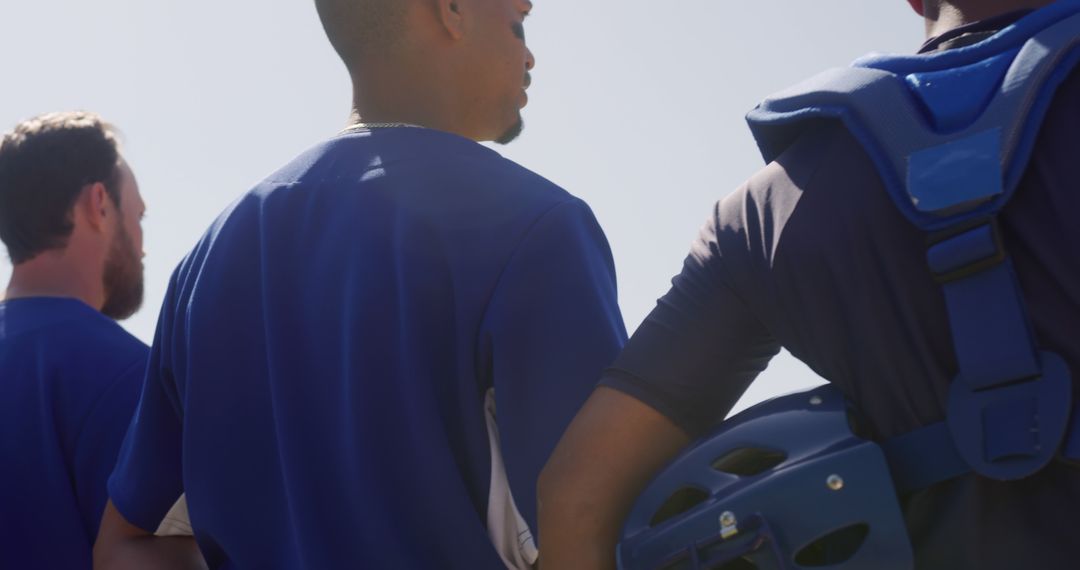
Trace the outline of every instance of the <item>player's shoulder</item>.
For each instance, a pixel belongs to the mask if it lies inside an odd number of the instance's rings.
[[[546,199],[553,203],[567,200],[571,196],[565,189],[547,178],[524,166],[503,156],[494,149],[456,135],[435,131],[425,130],[416,137],[428,139],[432,145],[429,152],[421,152],[408,157],[409,162],[402,167],[411,170],[410,174],[427,183],[440,184],[462,189],[471,188],[493,189],[506,194],[539,199]]]
[[[778,158],[755,173],[735,192],[722,201],[719,212],[722,221],[734,224],[751,223],[754,217],[761,221],[765,215],[788,217],[797,207],[810,210],[808,202],[812,202],[815,215],[828,217],[832,211],[839,215],[848,210],[861,208],[867,198],[885,197],[880,178],[871,159],[855,137],[840,122],[829,122],[804,133]]]
[[[72,322],[68,328],[66,342],[79,350],[88,358],[96,362],[105,369],[122,369],[137,364],[141,364],[148,356],[149,348],[145,343],[133,335],[114,320],[86,306],[83,316]]]
[[[23,358],[40,358],[36,368],[46,375],[45,380],[64,383],[66,392],[86,395],[109,388],[116,380],[145,366],[149,351],[148,347],[116,322],[78,300],[55,298],[25,299],[15,312],[23,312],[22,320],[30,316],[37,322],[32,326],[24,326],[19,333],[4,338],[10,358],[19,358],[13,352],[21,353]]]
[[[4,301],[0,307],[0,322],[3,326],[3,340],[12,340],[20,336],[36,337],[42,342],[52,345],[78,347],[90,353],[144,354],[148,349],[144,343],[123,328],[120,324],[78,299],[59,297],[34,297]]]
[[[695,245],[694,255],[701,259],[722,258],[727,272],[751,275],[756,279],[772,279],[778,267],[801,267],[823,258],[843,255],[854,235],[865,237],[873,233],[901,231],[897,227],[900,214],[886,193],[872,161],[852,135],[839,123],[826,123],[805,133],[779,157],[749,177],[744,184],[718,202]]]

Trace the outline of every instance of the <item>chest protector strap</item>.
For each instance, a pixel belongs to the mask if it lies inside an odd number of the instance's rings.
[[[747,116],[765,160],[773,161],[801,135],[826,121],[841,121],[867,150],[897,208],[927,236],[927,266],[943,290],[959,373],[951,382],[946,420],[883,443],[897,487],[902,494],[971,471],[999,480],[1017,480],[1039,471],[1057,456],[1080,459],[1080,412],[1075,411],[1069,370],[1059,355],[1038,349],[1014,269],[1003,247],[997,216],[1014,192],[1028,164],[1037,134],[1056,90],[1080,62],[1080,0],[1062,0],[1032,14],[978,44],[934,54],[915,56],[869,56],[847,69],[832,70],[766,100]]]

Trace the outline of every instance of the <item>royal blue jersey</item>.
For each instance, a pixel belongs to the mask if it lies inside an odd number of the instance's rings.
[[[503,455],[513,496],[526,521],[535,529],[535,488],[537,475],[567,424],[623,344],[626,335],[617,307],[613,262],[605,239],[589,207],[557,186],[467,139],[427,129],[395,128],[341,135],[307,152],[240,199],[222,215],[174,273],[163,305],[140,404],[109,488],[112,500],[129,521],[151,531],[183,490],[198,543],[212,568],[503,568],[484,527],[491,463],[483,404],[487,389],[495,389]]]
[[[838,122],[808,133],[732,195],[718,203],[669,292],[640,327],[602,382],[651,404],[695,436],[723,417],[781,346],[840,388],[851,400],[873,433],[885,439],[944,419],[949,385],[957,373],[949,322],[941,289],[927,267],[925,234],[907,221],[887,194],[874,165],[855,138]],[[958,569],[1073,568],[1080,554],[1080,520],[1074,510],[1080,502],[1080,468],[1057,461],[1036,475],[1018,482],[994,481],[970,474],[904,498],[903,505],[919,569]],[[1014,264],[1039,346],[1062,355],[1072,369],[1075,392],[1080,386],[1080,194],[1080,73],[1074,73],[1059,89],[1041,130],[1030,162],[1014,197],[999,216],[1005,246]],[[924,45],[923,51],[951,49],[984,39],[1025,14],[1017,13],[957,29]]]
[[[102,314],[74,298],[20,298],[0,303],[0,568],[27,570],[90,569],[91,552],[107,497],[106,485],[137,400],[147,358],[148,347]]]

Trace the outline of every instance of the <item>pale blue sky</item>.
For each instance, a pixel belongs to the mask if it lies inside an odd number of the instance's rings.
[[[844,65],[867,51],[911,52],[922,42],[922,24],[903,0],[662,0],[535,0],[535,10],[527,25],[528,42],[537,59],[523,137],[498,151],[549,178],[590,203],[606,232],[616,259],[622,311],[631,332],[666,289],[712,205],[762,166],[742,117],[762,97],[825,68]],[[167,281],[174,266],[227,204],[300,151],[339,130],[345,123],[350,95],[346,74],[322,35],[311,0],[4,0],[0,7],[0,130],[9,130],[17,121],[44,111],[82,109],[98,111],[124,131],[126,155],[138,177],[148,209],[145,227],[147,299],[142,311],[123,325],[149,343]],[[796,360],[783,355],[760,377],[740,405],[821,382]],[[0,265],[0,278],[5,284],[11,271],[5,259]]]

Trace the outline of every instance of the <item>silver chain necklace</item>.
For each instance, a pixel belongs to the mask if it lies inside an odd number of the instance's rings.
[[[401,122],[382,122],[362,123],[356,123],[345,128],[338,134],[342,134],[362,130],[369,130],[387,128],[423,128],[418,125]]]

